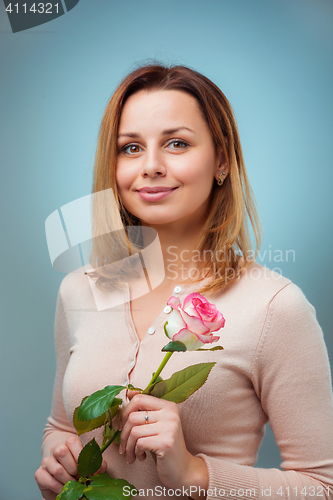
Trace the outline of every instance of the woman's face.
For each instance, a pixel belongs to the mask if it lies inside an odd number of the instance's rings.
[[[193,226],[204,222],[209,210],[209,201],[214,179],[219,177],[222,171],[227,172],[227,167],[222,157],[217,157],[211,133],[207,123],[203,116],[196,99],[185,92],[173,90],[146,91],[142,90],[129,97],[124,106],[120,119],[118,141],[118,152],[116,168],[116,180],[122,202],[127,209],[144,223],[151,226],[163,224],[179,223]]]

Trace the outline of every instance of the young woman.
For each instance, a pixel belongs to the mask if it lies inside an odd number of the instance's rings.
[[[107,449],[101,471],[129,480],[147,499],[161,496],[203,498],[266,498],[282,499],[316,497],[333,498],[333,409],[330,369],[323,337],[313,309],[297,286],[254,262],[247,223],[249,218],[259,248],[260,236],[255,207],[246,173],[237,129],[230,105],[220,89],[204,76],[184,66],[167,67],[158,64],[141,67],[129,75],[119,86],[108,105],[102,122],[95,165],[94,193],[113,193],[117,210],[108,215],[108,196],[101,206],[95,205],[93,211],[94,240],[91,261],[94,272],[86,274],[84,269],[65,277],[59,292],[56,317],[57,370],[52,409],[44,435],[42,464],[36,473],[36,480],[45,500],[53,500],[67,481],[77,477],[76,461],[81,448],[94,436],[100,442],[101,432],[93,431],[78,438],[72,423],[73,410],[85,396],[110,384],[146,386],[164,355],[160,350],[168,341],[162,329],[170,311],[166,304],[171,295],[183,299],[191,292],[200,292],[224,314],[226,324],[218,333],[223,351],[175,353],[163,371],[163,379],[191,364],[209,361],[216,362],[204,386],[180,405],[141,394],[128,398],[119,420],[122,435],[120,448],[114,444]],[[109,265],[119,253],[148,246],[147,228],[156,229],[163,257],[162,270],[156,258],[137,259],[133,272]],[[281,453],[283,470],[254,468],[268,419]],[[141,242],[126,238],[133,227],[142,227]],[[98,311],[97,296],[111,300],[112,307]],[[160,272],[157,285],[142,293],[156,271]],[[114,241],[114,229],[119,229],[116,252]]]

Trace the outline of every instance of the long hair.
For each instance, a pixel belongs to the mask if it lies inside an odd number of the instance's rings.
[[[210,211],[197,245],[201,258],[197,265],[199,271],[209,268],[207,275],[213,273],[213,278],[200,289],[200,293],[221,291],[226,285],[238,277],[242,269],[246,267],[255,259],[260,245],[260,227],[254,199],[246,172],[238,130],[231,106],[222,91],[209,79],[191,68],[179,65],[169,66],[158,63],[141,66],[129,74],[118,86],[107,106],[102,120],[96,154],[93,187],[94,194],[112,187],[118,215],[112,217],[112,230],[117,230],[117,249],[122,248],[125,254],[136,250],[140,247],[129,242],[124,226],[140,226],[140,220],[128,211],[123,205],[119,196],[116,181],[117,139],[120,119],[123,107],[128,97],[141,90],[178,90],[192,95],[198,102],[210,129],[216,150],[222,151],[229,168],[229,173],[221,187],[214,183],[211,195]],[[101,288],[110,286],[120,281],[120,277],[111,276],[105,265],[115,245],[111,245],[111,238],[94,238],[91,256],[91,263],[95,270],[92,274],[97,280],[97,285]],[[110,227],[110,216],[105,214],[104,203],[102,210],[97,206],[93,207],[93,227],[98,235],[103,233],[103,227]],[[254,249],[252,249],[248,220],[252,226],[255,242]],[[187,280],[191,283],[200,282],[205,276],[197,276]]]

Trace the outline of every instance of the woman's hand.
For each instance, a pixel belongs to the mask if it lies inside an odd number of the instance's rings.
[[[126,459],[129,464],[134,463],[137,457],[142,462],[146,457],[146,453],[150,451],[156,455],[157,472],[162,483],[169,488],[178,488],[196,486],[207,489],[208,485],[208,473],[204,462],[200,457],[195,457],[187,450],[184,439],[178,408],[175,403],[143,394],[136,394],[122,412],[120,424],[121,431],[121,438],[120,453],[126,453]],[[148,420],[144,419],[148,414]]]
[[[79,437],[77,436],[72,436],[66,440],[65,444],[59,445],[53,449],[48,457],[43,458],[40,468],[36,471],[35,476],[38,486],[45,500],[55,500],[56,496],[61,493],[63,485],[69,481],[75,481],[78,479],[77,464],[78,457],[83,446]],[[105,472],[106,468],[106,463],[103,459],[103,463],[99,472]]]

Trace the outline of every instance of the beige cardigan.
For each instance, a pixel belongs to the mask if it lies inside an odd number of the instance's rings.
[[[191,364],[212,361],[216,362],[204,386],[179,406],[185,441],[190,452],[203,458],[209,471],[208,500],[215,498],[267,498],[280,500],[322,498],[333,498],[333,404],[330,369],[322,332],[315,318],[315,311],[298,287],[286,279],[253,262],[243,275],[218,296],[205,296],[224,314],[226,326],[217,333],[224,351],[174,353],[163,372],[163,379]],[[47,455],[54,446],[65,441],[75,430],[72,425],[73,410],[85,396],[110,384],[125,385],[127,381],[138,387],[145,387],[164,356],[161,349],[168,341],[162,328],[169,314],[163,310],[152,325],[156,331],[139,342],[131,316],[129,291],[110,293],[123,294],[123,304],[97,312],[89,280],[83,272],[67,274],[61,285],[58,298],[55,325],[57,364],[52,409],[44,434],[43,455]],[[173,497],[172,491],[164,490],[157,475],[153,458],[149,455],[144,462],[137,461],[130,466],[118,453],[116,444],[112,444],[104,454],[110,476],[125,478],[140,490],[140,495],[148,498]],[[254,467],[266,424],[269,419],[282,459],[281,470]],[[83,445],[95,436],[101,445],[101,429],[81,435]],[[188,293],[199,289],[193,286],[182,286],[178,296],[182,301]],[[189,492],[174,492],[174,498],[186,498]]]

